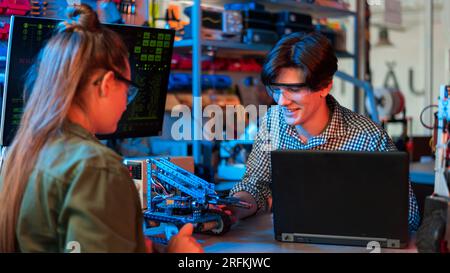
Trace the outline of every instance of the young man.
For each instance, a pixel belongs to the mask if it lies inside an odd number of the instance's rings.
[[[271,164],[270,151],[282,149],[318,150],[377,151],[395,151],[396,147],[385,131],[366,117],[353,112],[341,106],[329,93],[332,87],[333,77],[337,69],[337,60],[334,50],[326,37],[318,33],[305,34],[301,33],[294,33],[281,39],[269,54],[263,67],[262,80],[268,92],[274,99],[278,105],[271,108],[263,119],[247,163],[247,169],[242,181],[234,186],[230,194],[252,204],[253,208],[249,210],[237,209],[232,210],[236,217],[240,219],[254,214],[262,208],[270,209],[272,200],[270,187],[271,181]],[[409,225],[409,230],[417,230],[419,222],[419,216],[416,198],[410,186]]]

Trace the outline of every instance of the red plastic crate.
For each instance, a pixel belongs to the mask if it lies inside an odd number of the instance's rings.
[[[10,28],[10,24],[4,24],[4,26],[2,27],[0,27],[0,40],[7,40],[8,38]]]
[[[4,13],[6,15],[25,15],[31,8],[31,4],[29,0],[6,0],[8,1],[3,1],[1,2],[6,2],[6,9]]]

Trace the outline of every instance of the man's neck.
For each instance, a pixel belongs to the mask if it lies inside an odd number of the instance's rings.
[[[302,141],[306,143],[310,139],[319,135],[326,129],[331,118],[330,115],[330,110],[325,100],[324,102],[317,111],[315,115],[309,120],[305,123],[301,125],[295,125],[296,129]]]

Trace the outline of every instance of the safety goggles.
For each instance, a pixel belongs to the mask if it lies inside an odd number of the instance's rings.
[[[140,89],[140,87],[134,82],[125,78],[120,74],[118,72],[114,71],[114,75],[116,79],[123,82],[128,85],[127,96],[127,104],[129,104],[134,101],[134,100],[138,93]]]
[[[131,104],[133,102],[137,95],[140,89],[139,85],[132,81],[127,79],[124,77],[118,72],[113,70],[114,76],[117,80],[121,81],[127,85],[128,86],[127,93],[127,105]],[[105,72],[105,74],[96,80],[94,81],[94,85],[98,85],[103,79],[106,74]]]
[[[268,85],[266,85],[266,89],[269,95],[275,99],[277,102],[278,100],[282,94],[287,94],[291,97],[293,96],[292,95],[301,93],[310,90],[307,84],[305,83],[283,84],[285,83],[272,83]]]

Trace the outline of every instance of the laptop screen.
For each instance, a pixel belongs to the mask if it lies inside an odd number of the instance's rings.
[[[280,239],[282,234],[303,234],[295,240],[305,242],[312,242],[354,244],[355,238],[363,241],[371,239],[407,241],[408,231],[408,157],[406,153],[392,152],[338,152],[316,151],[272,151],[273,206],[275,235]]]

